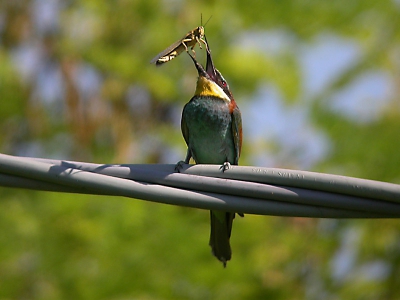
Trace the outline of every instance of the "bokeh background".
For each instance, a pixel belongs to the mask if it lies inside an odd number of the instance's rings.
[[[180,130],[180,117],[183,106],[193,95],[197,74],[189,57],[185,53],[159,69],[148,63],[155,55],[189,31],[212,17],[205,28],[216,66],[228,81],[242,112],[244,131],[244,146],[240,164],[308,170],[400,183],[400,0],[310,1],[218,1],[148,0],[144,1],[48,0],[2,0],[0,7],[0,152],[15,155],[77,160],[101,163],[175,163],[184,158],[186,149]],[[133,199],[49,193],[0,188],[0,299],[381,299],[400,299],[400,224],[398,220],[346,220],[291,218],[247,215],[235,221],[232,238],[233,258],[226,269],[211,255],[208,244],[209,216],[207,211],[157,204]],[[204,63],[204,52],[196,47],[197,58]]]

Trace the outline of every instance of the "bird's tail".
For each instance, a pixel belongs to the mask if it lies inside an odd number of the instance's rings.
[[[210,239],[209,244],[211,246],[213,255],[217,257],[217,259],[221,261],[225,268],[227,263],[231,258],[231,254],[230,239],[232,227],[233,220],[235,216],[235,213],[216,211],[210,211],[211,227]]]

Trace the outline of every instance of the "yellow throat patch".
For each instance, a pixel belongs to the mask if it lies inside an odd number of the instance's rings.
[[[226,94],[220,86],[219,86],[214,82],[202,76],[199,76],[197,83],[195,94],[197,96],[211,96],[219,98],[229,103],[230,101],[229,97]]]

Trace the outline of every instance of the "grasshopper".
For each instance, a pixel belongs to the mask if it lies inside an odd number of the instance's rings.
[[[207,46],[207,44],[204,38],[205,32],[204,27],[208,22],[208,20],[204,26],[200,26],[195,28],[189,32],[181,39],[177,41],[161,52],[152,59],[150,63],[159,66],[167,62],[172,60],[185,50],[188,53],[190,47],[195,56],[194,48],[198,43],[201,50],[202,48],[201,43]]]

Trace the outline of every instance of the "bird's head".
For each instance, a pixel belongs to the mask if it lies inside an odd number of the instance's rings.
[[[206,66],[206,71],[209,76],[222,88],[225,93],[230,99],[234,101],[234,99],[227,82],[220,72],[215,68],[212,58],[210,49],[209,48],[208,43],[205,36],[206,44],[207,59]]]
[[[229,103],[231,102],[232,97],[227,84],[218,70],[216,70],[212,61],[211,54],[209,50],[207,44],[207,59],[206,70],[197,61],[193,56],[189,54],[193,61],[198,72],[198,79],[195,94],[195,96],[211,96],[219,98]]]

